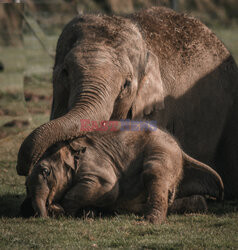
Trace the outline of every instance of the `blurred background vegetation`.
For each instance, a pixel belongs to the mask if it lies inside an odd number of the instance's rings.
[[[0,146],[3,139],[10,137],[15,139],[20,137],[19,144],[32,129],[49,120],[52,97],[52,71],[57,40],[65,24],[75,16],[79,14],[87,13],[126,14],[131,13],[137,10],[154,6],[160,6],[173,7],[176,11],[189,14],[198,18],[211,28],[226,45],[237,61],[238,59],[238,0],[54,0],[50,1],[46,0],[15,0],[13,1],[23,3],[6,3],[0,4],[0,105]],[[19,145],[14,143],[13,157],[16,161],[16,155]],[[7,0],[3,2],[12,2],[13,0]]]
[[[131,216],[102,219],[93,222],[69,219],[53,220],[46,221],[33,218],[26,220],[16,217],[25,194],[24,178],[17,175],[15,169],[18,149],[24,138],[36,127],[49,120],[52,97],[52,71],[57,40],[64,25],[77,14],[85,13],[127,14],[142,8],[161,5],[169,7],[173,6],[177,11],[187,13],[200,19],[212,29],[226,45],[238,62],[238,0],[232,0],[50,0],[24,0],[24,3],[10,3],[0,4],[0,226],[0,248],[4,249],[15,248],[69,248],[90,247],[109,248],[113,247],[154,249],[159,248],[183,248],[196,249],[205,248],[238,249],[237,230],[237,205],[226,203],[222,208],[216,206],[212,208],[210,213],[206,215],[169,216],[168,223],[159,227],[142,222],[136,217]]]
[[[86,13],[127,14],[137,10],[154,6],[160,6],[173,7],[176,11],[189,14],[198,18],[211,28],[226,45],[238,62],[238,0],[54,0],[50,1],[46,0],[6,0],[5,2],[23,2],[21,3],[6,3],[0,4],[0,105],[0,145],[6,141],[2,140],[6,138],[11,142],[10,138],[19,139],[19,144],[15,143],[12,158],[16,160],[17,151],[21,141],[32,129],[49,120],[52,97],[52,70],[54,62],[54,57],[57,40],[64,26],[70,20],[76,15]]]
[[[29,130],[47,121],[49,118],[51,102],[51,80],[53,61],[57,39],[64,25],[77,14],[88,13],[127,14],[140,9],[147,8],[151,6],[161,6],[172,7],[177,11],[186,13],[200,19],[211,28],[224,42],[231,51],[237,61],[238,57],[238,0],[54,0],[50,1],[44,0],[24,0],[24,3],[10,3],[0,4],[0,79],[1,83],[0,96],[0,139],[16,134],[27,129]]]
[[[0,4],[0,45],[17,45],[22,38],[22,34],[21,29],[24,21],[20,12],[33,16],[36,21],[46,33],[50,33],[57,28],[61,28],[74,16],[80,13],[95,13],[118,14],[127,14],[143,8],[147,8],[153,6],[164,6],[173,8],[177,11],[187,13],[200,19],[208,26],[212,26],[217,25],[227,27],[238,23],[238,0],[55,0],[51,1],[43,0],[24,0],[24,4]]]

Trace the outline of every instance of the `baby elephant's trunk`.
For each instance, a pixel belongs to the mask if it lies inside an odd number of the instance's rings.
[[[32,205],[34,209],[38,216],[43,217],[47,217],[47,211],[46,207],[47,199],[49,195],[50,190],[49,190],[48,186],[44,183],[43,184],[39,186],[35,186],[32,193],[31,198],[32,196]]]
[[[33,171],[31,175],[27,178],[26,182],[27,190],[27,196],[31,199],[32,203],[32,206],[36,215],[40,216],[41,217],[47,217],[47,212],[46,205],[50,190],[48,186],[48,183],[45,177],[43,176],[42,171],[39,167],[38,165]]]
[[[38,216],[42,217],[46,217],[48,216],[46,206],[46,199],[38,198],[37,198],[33,200],[33,207]]]

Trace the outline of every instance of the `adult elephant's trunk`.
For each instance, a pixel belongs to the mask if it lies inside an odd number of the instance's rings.
[[[18,155],[18,159],[16,168],[19,175],[27,176],[31,172],[32,168],[37,162],[46,150],[49,147],[59,141],[69,140],[73,138],[81,135],[85,133],[81,127],[82,120],[86,119],[100,121],[105,120],[109,120],[111,113],[112,113],[114,100],[111,100],[112,97],[108,97],[104,98],[101,95],[102,92],[98,93],[98,89],[97,91],[91,89],[87,90],[84,89],[82,93],[78,96],[74,106],[68,113],[61,117],[44,124],[37,128],[25,139],[20,148]],[[104,101],[107,100],[107,103]]]

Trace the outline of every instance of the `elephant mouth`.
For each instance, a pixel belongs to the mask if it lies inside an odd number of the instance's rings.
[[[130,119],[131,121],[132,117],[132,107],[131,107],[128,112],[127,115],[126,119]]]
[[[46,204],[45,205],[47,209],[48,209],[48,208],[50,205],[48,198],[47,197]]]

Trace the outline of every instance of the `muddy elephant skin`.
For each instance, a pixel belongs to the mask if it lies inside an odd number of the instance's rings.
[[[51,115],[51,121],[35,129],[25,140],[21,146],[18,156],[17,170],[18,174],[27,176],[44,152],[52,145],[57,142],[72,139],[85,133],[81,129],[80,119],[86,119],[98,121],[109,120],[118,120],[128,118],[134,120],[154,120],[160,126],[171,132],[189,155],[209,165],[221,175],[225,186],[225,198],[238,198],[238,118],[237,114],[238,106],[238,70],[235,62],[229,52],[215,34],[199,21],[186,15],[177,13],[169,9],[159,7],[155,7],[150,9],[141,11],[128,16],[86,15],[80,15],[73,19],[64,29],[58,40],[53,76],[53,101]]]
[[[196,195],[207,195],[221,199],[223,194],[223,184],[219,175],[208,166],[190,157],[183,152],[174,138],[162,130],[154,128],[154,131],[122,131],[92,132],[72,141],[58,144],[50,148],[33,169],[26,182],[28,202],[31,198],[34,211],[39,215],[45,217],[55,209],[75,217],[79,210],[88,207],[100,208],[112,211],[127,211],[145,215],[146,219],[153,223],[161,223],[165,220],[168,208],[173,202],[175,197],[180,198]],[[185,207],[178,202],[177,207]],[[175,210],[176,205],[172,205],[172,210]]]

